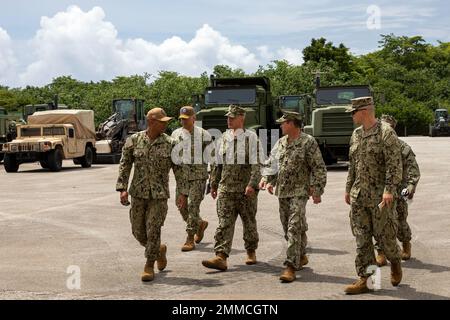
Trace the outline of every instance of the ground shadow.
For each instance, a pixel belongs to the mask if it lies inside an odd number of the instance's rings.
[[[196,244],[194,250],[196,251],[203,252],[207,252],[212,254],[213,256],[214,254],[214,244],[211,242],[201,242],[200,244]],[[230,253],[231,256],[241,254],[245,252],[246,252],[246,250],[240,249],[232,249]]]
[[[428,270],[432,273],[450,272],[450,267],[432,264],[425,263],[415,258],[412,258],[402,263],[402,267],[404,268],[413,269],[421,269]]]
[[[173,277],[169,276],[171,270],[166,270],[168,271],[163,271],[155,274],[155,278],[153,281],[144,283],[146,285],[150,285],[153,283],[157,284],[161,283],[165,285],[180,286],[189,286],[212,287],[216,287],[225,285],[219,280],[214,278],[206,279],[198,279],[182,277]]]
[[[449,296],[443,296],[431,293],[417,291],[417,289],[410,286],[406,284],[400,284],[396,290],[384,290],[382,289],[369,294],[382,297],[387,296],[400,299],[415,300],[449,300],[450,298]]]
[[[58,172],[66,172],[84,170],[82,171],[88,170],[92,170],[104,168],[104,166],[97,166],[95,165],[89,168],[75,167],[62,167],[60,171]],[[41,173],[59,173],[57,172],[53,172],[47,169],[40,168],[36,169],[21,171],[19,167],[19,171],[17,173]]]

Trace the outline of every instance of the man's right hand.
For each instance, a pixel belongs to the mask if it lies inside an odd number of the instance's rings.
[[[128,193],[127,191],[121,191],[120,194],[120,201],[122,205],[126,206],[130,204],[129,200],[128,199],[129,194]]]
[[[211,186],[211,195],[214,200],[216,199],[217,195],[217,190],[216,188],[212,188]]]
[[[267,191],[272,195],[273,195],[273,190],[274,188],[272,184],[268,183],[266,186]]]
[[[345,195],[345,201],[349,206],[351,203],[350,198],[350,194],[346,192]]]

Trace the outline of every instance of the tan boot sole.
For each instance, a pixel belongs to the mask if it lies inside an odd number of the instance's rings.
[[[203,260],[202,263],[203,266],[212,269],[214,269],[218,270],[223,271],[227,270],[227,266],[219,265],[218,265],[207,260]]]
[[[371,292],[374,291],[370,289],[366,287],[367,288],[364,288],[359,290],[345,289],[345,294],[352,295],[362,294]]]
[[[143,273],[141,276],[141,281],[146,282],[148,282],[154,280],[154,275],[152,275],[148,273]]]
[[[257,261],[256,260],[248,259],[245,261],[246,265],[253,265],[257,263]]]
[[[182,252],[186,252],[191,251],[195,249],[195,246],[188,246],[190,247],[186,246],[183,246],[181,249]]]
[[[296,277],[294,277],[282,276],[284,275],[280,276],[280,280],[284,283],[288,283],[292,282],[296,280]]]

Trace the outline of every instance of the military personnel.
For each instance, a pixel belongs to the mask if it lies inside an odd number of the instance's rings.
[[[182,216],[187,225],[186,229],[187,235],[186,243],[182,246],[182,251],[192,251],[195,247],[195,243],[200,243],[204,236],[204,232],[209,223],[200,217],[200,205],[204,197],[207,178],[208,180],[208,165],[203,160],[203,153],[205,146],[211,142],[211,136],[207,131],[199,127],[195,126],[196,117],[194,108],[190,106],[185,106],[180,109],[179,118],[183,126],[175,130],[172,134],[172,138],[183,147],[179,155],[183,162],[182,166],[184,174],[187,180],[186,182],[188,190],[187,198],[181,195],[181,201],[185,204],[179,209]],[[176,192],[178,200],[180,193],[178,186]],[[185,151],[189,154],[184,157],[183,152]]]
[[[402,182],[397,192],[397,206],[398,230],[397,237],[400,242],[402,242],[402,250],[401,254],[402,260],[408,260],[411,256],[411,230],[407,222],[408,210],[408,204],[404,197],[409,199],[413,199],[417,184],[420,178],[420,171],[414,153],[409,145],[402,140],[399,140],[401,148],[403,175]],[[378,266],[383,266],[387,264],[386,258],[377,241],[375,247],[377,248],[378,254],[376,258]],[[395,130],[397,122],[393,116],[389,115],[382,115],[381,120],[386,122]],[[404,196],[401,196],[403,190]]]
[[[261,177],[259,160],[260,144],[255,132],[244,129],[245,115],[245,109],[235,105],[230,105],[226,114],[227,118],[228,129],[221,137],[216,148],[217,163],[212,166],[211,177],[211,194],[214,200],[218,193],[217,210],[219,224],[215,233],[215,245],[214,249],[216,256],[201,262],[205,267],[225,271],[227,267],[227,259],[231,251],[236,219],[240,215],[243,225],[243,236],[247,254],[246,265],[252,265],[256,263],[256,251],[259,239],[256,220],[258,187]]]
[[[352,113],[354,123],[362,126],[354,130],[350,141],[349,162],[349,168],[346,187],[345,198],[346,203],[351,205],[350,218],[352,232],[356,239],[356,248],[357,254],[355,262],[357,273],[360,279],[345,289],[346,294],[358,294],[368,292],[367,279],[371,274],[370,267],[376,264],[372,237],[379,239],[381,248],[391,263],[391,282],[393,286],[398,286],[402,278],[401,260],[400,251],[396,241],[397,229],[397,221],[395,203],[397,191],[402,179],[402,164],[399,140],[394,130],[384,122],[378,121],[375,117],[375,109],[372,97],[361,97],[352,100],[352,106],[346,111]]]
[[[316,140],[311,136],[301,131],[302,125],[302,119],[299,113],[286,111],[277,122],[281,124],[281,129],[284,136],[273,147],[269,161],[270,168],[263,168],[263,177],[260,183],[260,189],[266,189],[273,195],[273,187],[276,186],[275,193],[279,200],[279,207],[280,217],[288,247],[284,264],[286,267],[280,277],[283,282],[293,282],[296,278],[296,270],[300,270],[303,265],[307,263],[305,252],[306,241],[305,236],[306,221],[305,214],[307,201],[311,195],[314,204],[320,204],[327,177],[326,167]]]
[[[133,235],[140,244],[145,247],[145,256],[147,260],[141,277],[142,281],[151,281],[154,277],[154,262],[157,261],[157,267],[161,272],[167,265],[166,251],[168,246],[161,244],[161,229],[166,217],[168,208],[167,203],[169,196],[169,170],[173,168],[180,193],[188,196],[187,188],[183,184],[183,170],[172,162],[171,153],[175,143],[173,139],[164,133],[168,122],[173,118],[167,117],[164,110],[160,108],[153,108],[147,114],[148,129],[131,135],[127,140],[123,148],[119,168],[119,174],[116,186],[116,190],[120,192],[120,200],[123,205],[129,205],[128,196],[131,195],[130,219]],[[128,188],[130,173],[134,163],[134,174],[128,194]],[[178,205],[181,206],[181,200]]]

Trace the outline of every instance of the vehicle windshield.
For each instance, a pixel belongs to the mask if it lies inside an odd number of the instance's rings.
[[[114,101],[114,112],[117,112],[121,114],[122,119],[129,119],[133,117],[134,107],[134,101],[130,100],[116,100],[118,101]]]
[[[370,90],[366,86],[361,88],[328,88],[318,89],[316,93],[316,101],[318,105],[341,104],[350,104],[352,99],[359,97],[371,96]]]
[[[295,111],[304,114],[305,112],[306,97],[282,97],[280,103],[280,107],[282,110]]]
[[[226,88],[215,88],[213,89],[206,90],[205,95],[205,105],[228,104],[254,104],[256,100],[256,88],[232,88],[234,89]]]
[[[65,132],[64,127],[44,127],[43,130],[43,135],[46,136],[52,136],[61,135],[65,135]]]
[[[41,136],[41,128],[37,127],[38,128],[34,128],[24,127],[25,128],[21,128],[20,132],[22,137],[40,136]]]
[[[440,111],[436,111],[436,117],[439,118],[441,117],[446,118],[448,117],[448,112],[445,110],[438,110]]]

